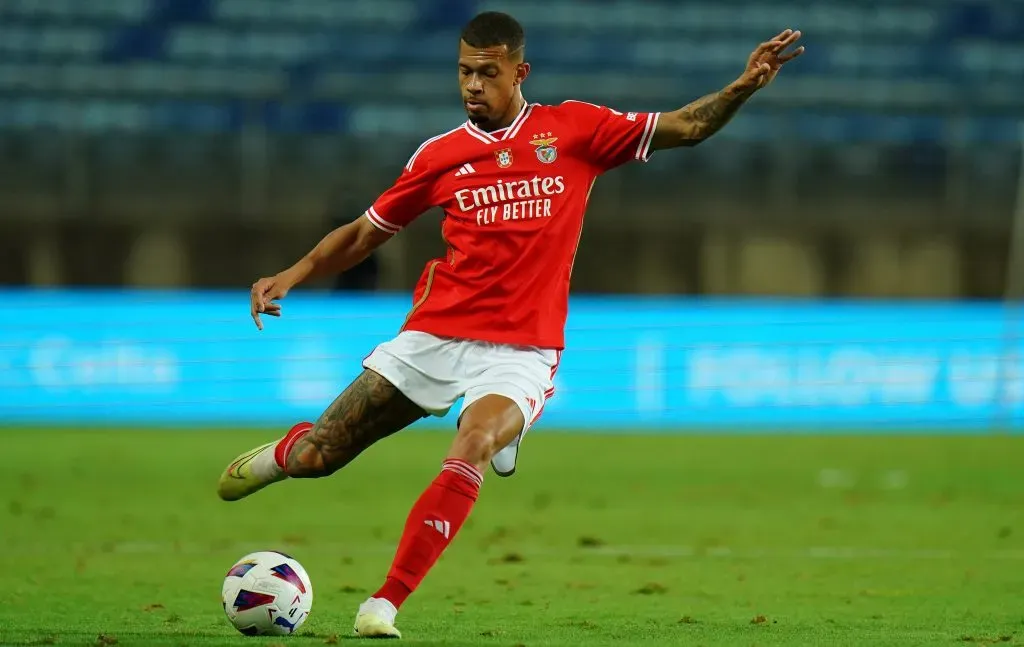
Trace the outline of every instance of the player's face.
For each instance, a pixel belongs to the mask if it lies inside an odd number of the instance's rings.
[[[515,60],[515,56],[510,56],[506,45],[486,48],[475,48],[460,40],[459,63],[459,77],[462,99],[470,120],[480,126],[501,127],[503,119],[507,117],[517,89],[529,72],[529,64]]]

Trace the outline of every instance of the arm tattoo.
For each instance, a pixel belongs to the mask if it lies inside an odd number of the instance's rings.
[[[707,95],[683,107],[678,113],[682,124],[680,135],[682,140],[687,143],[696,143],[708,138],[729,122],[750,95],[725,90]]]
[[[311,478],[328,475],[343,467],[373,443],[402,429],[426,415],[424,411],[410,400],[386,379],[372,371],[365,371],[340,395],[332,403],[317,421],[312,430],[294,444],[286,460],[286,471],[290,476]]]

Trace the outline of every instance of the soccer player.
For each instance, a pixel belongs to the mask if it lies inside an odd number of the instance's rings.
[[[803,53],[799,31],[786,30],[755,48],[740,76],[724,88],[670,113],[622,112],[574,100],[554,105],[528,104],[521,90],[532,68],[524,59],[524,30],[512,16],[488,11],[473,18],[461,33],[457,73],[468,121],[423,143],[410,157],[396,182],[356,221],[331,231],[305,258],[275,276],[258,280],[251,289],[251,316],[262,330],[261,315],[281,316],[280,300],[298,283],[352,268],[428,208],[443,208],[442,233],[448,248],[445,256],[428,263],[414,292],[412,309],[397,336],[378,346],[363,362],[364,372],[312,423],[297,423],[282,439],[244,453],[229,465],[219,481],[219,496],[235,501],[281,479],[325,477],[345,466],[370,445],[429,415],[441,416],[463,398],[455,438],[437,476],[412,506],[390,570],[380,589],[358,608],[354,632],[363,637],[401,637],[394,624],[397,612],[462,527],[476,501],[488,463],[502,477],[515,472],[519,444],[553,393],[553,380],[562,350],[571,272],[591,187],[599,175],[632,160],[646,161],[655,150],[696,145],[717,132],[757,90],[771,82],[784,64]]]

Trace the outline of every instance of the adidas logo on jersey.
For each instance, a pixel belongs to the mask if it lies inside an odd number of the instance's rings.
[[[471,164],[466,163],[456,172],[455,176],[458,177],[470,174],[476,173],[476,171]]]
[[[450,537],[450,521],[432,520],[425,520],[424,524],[434,529],[445,537],[446,539]]]

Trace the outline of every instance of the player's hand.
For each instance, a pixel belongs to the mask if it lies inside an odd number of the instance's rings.
[[[787,29],[770,40],[759,45],[751,54],[744,72],[734,85],[742,89],[753,92],[766,86],[774,79],[784,64],[804,54],[805,48],[802,46],[789,50],[802,36],[801,32]]]
[[[260,316],[264,314],[277,317],[281,316],[281,305],[276,301],[285,297],[292,286],[278,275],[270,278],[262,278],[253,284],[250,297],[251,315],[258,329],[263,331],[263,326]]]

